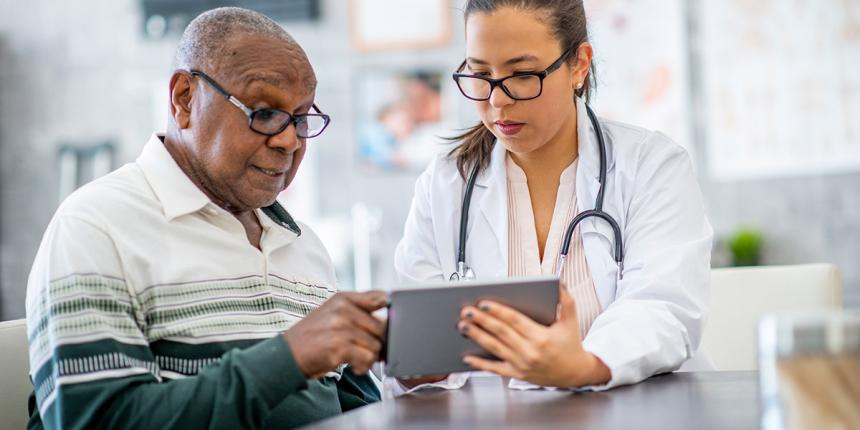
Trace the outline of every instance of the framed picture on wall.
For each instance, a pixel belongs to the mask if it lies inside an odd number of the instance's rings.
[[[361,70],[357,77],[355,87],[355,131],[359,164],[374,171],[421,171],[437,153],[450,147],[445,138],[457,133],[456,120],[457,105],[453,101],[452,85],[447,78],[450,74],[436,68],[394,69],[381,68]]]
[[[351,44],[356,49],[364,52],[430,48],[444,46],[450,41],[452,31],[451,12],[451,0],[349,0],[349,20]]]

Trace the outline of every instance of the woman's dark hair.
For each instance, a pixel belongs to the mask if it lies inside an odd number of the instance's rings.
[[[582,0],[468,0],[464,10],[464,19],[475,13],[491,13],[500,8],[507,7],[540,13],[558,41],[562,52],[569,48],[568,58],[575,57],[579,46],[588,40],[586,18]],[[480,123],[461,134],[447,139],[453,142],[460,142],[458,146],[451,151],[449,155],[455,157],[458,169],[463,177],[466,178],[468,169],[477,164],[480,170],[486,168],[489,163],[495,137],[483,124]],[[576,90],[576,95],[588,101],[594,84],[594,66],[592,65],[586,78],[586,82],[581,89]]]

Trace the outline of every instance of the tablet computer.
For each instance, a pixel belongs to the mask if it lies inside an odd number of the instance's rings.
[[[494,359],[492,355],[470,339],[461,336],[457,328],[460,312],[463,306],[476,304],[483,299],[493,300],[518,310],[541,324],[549,325],[555,322],[559,297],[559,281],[557,277],[531,277],[500,280],[429,284],[413,288],[398,289],[391,292],[384,355],[386,375],[396,377],[413,377],[474,370],[462,361],[463,356],[474,355]]]

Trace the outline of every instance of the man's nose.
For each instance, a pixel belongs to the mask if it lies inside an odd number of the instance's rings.
[[[268,145],[273,148],[278,148],[283,149],[289,153],[299,150],[304,145],[304,139],[299,138],[296,133],[296,125],[291,123],[279,134],[271,136],[268,141]]]

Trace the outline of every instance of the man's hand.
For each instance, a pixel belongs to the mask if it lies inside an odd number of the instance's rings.
[[[387,295],[379,290],[360,293],[337,293],[322,305],[284,333],[290,349],[299,367],[307,378],[312,379],[324,376],[327,372],[335,370],[340,364],[347,363],[351,365],[354,372],[360,375],[366,373],[378,359],[385,332],[385,323],[370,314],[374,311],[385,306],[387,302]]]

